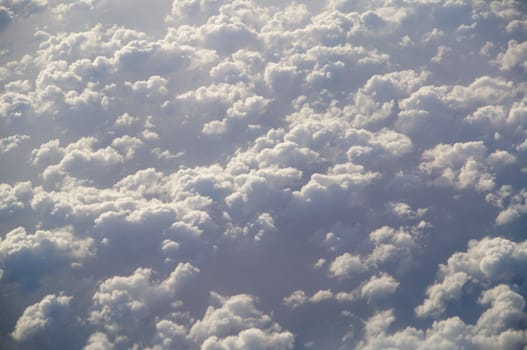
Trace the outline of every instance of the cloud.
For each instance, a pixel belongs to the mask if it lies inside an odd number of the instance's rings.
[[[107,349],[112,348],[162,349],[325,348],[484,348],[489,344],[509,350],[525,344],[525,248],[527,108],[525,74],[527,8],[519,1],[421,0],[359,2],[342,0],[294,2],[239,0],[113,1],[7,0],[0,7],[0,28],[3,44],[0,54],[0,266],[1,348]]]
[[[474,186],[476,190],[483,191],[491,190],[494,186],[494,176],[486,170],[485,158],[486,148],[483,142],[476,141],[464,143],[457,143],[453,145],[438,145],[434,148],[423,152],[423,161],[419,166],[422,171],[433,176],[437,171],[439,174],[433,181],[439,184],[454,186],[460,189],[463,189],[469,186]]]
[[[50,294],[46,296],[38,303],[28,306],[17,322],[15,328],[12,333],[13,338],[18,341],[24,341],[29,339],[37,334],[44,332],[50,327],[57,327],[57,324],[63,316],[68,311],[71,302],[73,298],[70,296]]]
[[[386,274],[378,276],[373,276],[362,288],[361,293],[362,297],[367,299],[369,301],[374,301],[378,299],[384,298],[392,294],[398,289],[399,283],[392,277]]]
[[[307,296],[304,291],[299,290],[295,291],[288,296],[283,299],[284,304],[292,308],[298,307],[306,303],[319,303],[328,300],[335,299],[339,301],[350,300],[354,297],[350,293],[341,292],[334,294],[331,290],[327,289],[325,290],[320,290],[316,292],[310,297]]]
[[[365,260],[369,265],[378,266],[389,266],[392,268],[396,267],[399,272],[409,269],[415,262],[415,254],[419,252],[419,246],[421,246],[424,233],[431,228],[431,224],[425,221],[421,221],[412,227],[399,227],[398,229],[388,226],[384,226],[374,230],[369,233],[369,240],[374,243],[374,247]]]
[[[508,47],[506,51],[498,55],[497,60],[500,64],[500,68],[504,70],[510,70],[516,67],[519,67],[525,70],[526,68],[524,61],[527,56],[527,42],[519,43],[514,40],[508,41]]]
[[[24,135],[17,134],[10,136],[0,139],[0,154],[7,153],[18,147],[21,143],[29,139],[29,135]]]
[[[66,264],[81,264],[83,260],[94,255],[92,238],[79,239],[72,234],[68,228],[50,231],[38,230],[36,232],[28,234],[23,227],[19,227],[6,234],[4,238],[0,242],[0,261],[3,271],[3,276],[2,280],[6,282],[18,282],[30,289],[37,287],[39,279],[44,275],[61,268]]]
[[[500,212],[496,218],[496,223],[500,225],[507,224],[520,217],[527,211],[526,204],[526,194],[523,189],[520,193],[513,196],[511,202],[510,206]]]
[[[245,349],[249,348],[254,349],[291,349],[293,344],[293,337],[291,333],[268,334],[261,330],[253,328],[242,331],[236,336],[230,336],[220,341],[216,338],[210,338],[205,341],[202,346],[203,349]]]
[[[114,345],[108,340],[107,336],[103,333],[93,333],[89,338],[88,342],[84,348],[82,349],[87,350],[109,350],[114,348]]]
[[[279,325],[273,322],[269,316],[263,313],[255,307],[255,298],[249,295],[237,295],[226,298],[214,292],[211,297],[218,305],[208,307],[203,318],[195,323],[190,330],[189,335],[194,341],[201,343],[203,348],[210,348],[241,349],[249,347],[257,349],[275,348],[280,349],[292,349],[294,337],[290,332],[282,331]]]
[[[331,276],[341,278],[347,277],[353,274],[359,273],[365,271],[365,266],[361,261],[360,257],[354,256],[349,253],[345,253],[335,258],[335,260],[330,264],[329,271]]]
[[[491,305],[479,317],[475,324],[468,324],[456,316],[434,322],[431,327],[424,331],[409,327],[397,332],[391,333],[387,329],[395,320],[392,310],[385,310],[366,321],[366,339],[358,344],[358,349],[370,349],[392,347],[403,347],[409,349],[417,349],[424,348],[433,349],[454,348],[471,348],[490,349],[496,346],[505,349],[514,349],[525,345],[525,330],[515,329],[518,322],[526,316],[523,310],[525,302],[522,296],[503,284],[482,293],[479,302],[484,305]]]
[[[12,214],[16,211],[26,207],[33,196],[33,190],[32,186],[30,182],[20,182],[12,186],[8,184],[0,184],[0,191],[2,194],[2,199],[0,202],[0,210],[6,214]]]
[[[457,252],[449,258],[447,264],[440,266],[439,279],[436,283],[428,287],[426,300],[415,310],[418,316],[432,316],[441,314],[445,311],[449,301],[457,300],[462,296],[464,286],[470,283],[484,285],[488,283],[510,283],[514,280],[522,280],[526,272],[524,266],[526,242],[515,243],[501,237],[491,238],[487,237],[479,241],[470,241],[467,252]]]
[[[155,345],[152,349],[164,349],[176,347],[183,347],[188,346],[186,335],[187,329],[183,326],[169,320],[162,320],[156,323],[156,333],[154,337],[154,341]]]
[[[89,321],[94,324],[111,333],[118,334],[123,330],[136,329],[142,320],[151,316],[151,310],[162,307],[170,301],[176,292],[186,284],[190,278],[199,273],[198,269],[188,263],[180,263],[172,273],[164,281],[157,283],[151,281],[152,270],[139,267],[131,276],[115,276],[103,282],[93,296],[93,306],[89,316]]]

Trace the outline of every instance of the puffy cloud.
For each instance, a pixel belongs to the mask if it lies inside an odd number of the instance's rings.
[[[32,101],[29,96],[23,93],[17,92],[8,91],[3,93],[0,97],[0,116],[12,122],[19,118],[23,118],[31,109],[32,105]]]
[[[20,227],[8,232],[0,242],[0,261],[3,271],[3,281],[8,282],[16,281],[25,285],[29,288],[34,288],[41,276],[60,268],[66,263],[77,264],[94,254],[92,238],[77,238],[67,228],[50,231],[41,230],[28,234],[24,227]]]
[[[65,177],[69,176],[81,178],[96,179],[104,180],[104,176],[109,176],[118,166],[124,162],[124,157],[110,146],[94,150],[97,140],[92,137],[86,137],[80,139],[76,142],[70,144],[63,149],[63,158],[56,164],[50,165],[43,171],[42,176],[45,183],[55,187],[61,184]],[[34,153],[35,158],[35,162],[42,162],[42,157],[52,157],[52,151],[57,155],[56,145],[48,143],[42,148]],[[126,143],[127,139],[117,140],[117,145]],[[130,148],[127,148],[127,154],[130,154]]]
[[[26,206],[33,196],[33,190],[32,186],[30,182],[20,182],[12,186],[4,183],[0,184],[0,192],[2,198],[0,202],[0,213],[3,212],[6,214],[13,214],[16,210],[20,210]]]
[[[358,256],[355,256],[349,253],[345,253],[337,257],[336,257],[329,267],[329,271],[332,277],[344,278],[350,276],[351,274],[355,274],[365,271],[366,267]]]
[[[295,291],[288,296],[283,299],[285,305],[290,307],[295,308],[304,304],[308,302],[312,303],[316,303],[337,298],[338,301],[343,299],[344,294],[339,294],[335,295],[331,290],[327,289],[325,290],[320,290],[316,292],[310,297],[307,296],[304,291],[299,290]]]
[[[98,333],[93,333],[89,338],[88,342],[84,348],[82,349],[87,350],[109,350],[114,348],[114,345],[108,340],[107,336],[103,333],[97,332]]]
[[[399,227],[398,229],[388,226],[384,226],[374,230],[369,233],[369,239],[375,244],[373,249],[367,258],[367,262],[375,266],[389,265],[393,267],[394,263],[402,270],[407,269],[412,264],[414,256],[418,251],[418,247],[422,244],[421,241],[423,234],[431,225],[425,221],[420,221],[417,225],[410,227]]]
[[[306,295],[304,291],[298,290],[292,293],[288,296],[283,299],[284,303],[289,306],[294,308],[299,306],[309,301],[310,300]]]
[[[240,100],[234,103],[226,112],[226,118],[221,121],[216,120],[205,124],[203,132],[207,134],[221,134],[226,132],[233,128],[235,128],[238,123],[242,122],[249,124],[254,125],[260,116],[264,114],[270,101],[260,96],[251,96],[244,100]]]
[[[502,209],[496,218],[496,223],[499,225],[503,225],[512,222],[520,217],[527,212],[527,193],[524,188],[520,192],[511,196],[509,193],[505,196],[508,197],[509,205],[504,209],[502,205],[497,205],[502,208]]]
[[[509,224],[520,218],[526,211],[526,199],[527,195],[525,189],[522,189],[516,193],[511,185],[502,185],[499,189],[492,193],[487,194],[485,198],[487,202],[498,208],[499,212],[495,221],[497,225],[504,225]]]
[[[435,178],[433,181],[438,184],[450,185],[462,189],[472,186],[477,190],[482,191],[487,191],[493,189],[495,182],[493,174],[488,171],[485,156],[486,148],[483,142],[479,141],[473,141],[464,143],[457,143],[453,145],[438,145],[432,149],[424,151],[422,156],[423,161],[418,167],[424,172]],[[490,161],[492,164],[494,160],[491,154]]]
[[[389,210],[399,217],[410,218],[417,218],[421,217],[427,212],[427,208],[420,208],[416,210],[413,210],[407,203],[401,202],[391,202],[387,205],[389,209]]]
[[[454,136],[446,131],[454,125],[458,128],[461,139],[474,139],[467,135],[465,123],[470,123],[474,127],[486,125],[480,121],[487,120],[492,126],[487,132],[493,133],[499,128],[514,128],[516,124],[510,119],[500,115],[500,113],[505,113],[513,98],[514,85],[512,81],[488,76],[481,76],[468,85],[462,85],[422,86],[408,97],[399,101],[399,111],[395,125],[396,129],[404,132],[411,136],[413,141],[425,145],[433,146],[444,143],[447,138],[452,143],[459,143],[460,137],[446,137],[446,135]],[[426,136],[420,132],[425,125],[433,126]]]
[[[39,333],[45,332],[51,327],[58,327],[57,323],[63,318],[65,313],[67,313],[73,297],[69,296],[51,294],[46,296],[38,303],[28,306],[18,320],[12,334],[13,338],[18,341],[24,341],[29,339]]]
[[[489,344],[506,349],[524,346],[525,270],[522,220],[527,211],[524,179],[527,114],[525,55],[526,11],[520,1],[444,0],[287,2],[241,0],[111,1],[8,0],[0,5],[0,30],[5,43],[0,51],[0,289],[3,320],[0,330],[0,348],[34,347],[104,349],[240,348],[484,348]],[[30,318],[30,308],[48,303],[62,304],[60,315],[51,312]],[[17,342],[13,337],[34,319],[35,334]]]
[[[89,321],[94,324],[100,326],[107,331],[116,334],[122,330],[137,329],[141,321],[152,316],[152,311],[169,305],[174,296],[189,280],[200,271],[189,263],[180,263],[176,268],[167,278],[159,283],[152,281],[152,269],[138,268],[131,276],[115,276],[101,283],[97,291],[93,296],[93,306],[89,316]]]
[[[379,276],[374,276],[368,281],[363,286],[361,290],[361,295],[369,301],[374,301],[379,299],[384,298],[392,294],[398,289],[399,283],[392,277],[386,274],[383,274]]]
[[[172,15],[175,17],[182,16],[187,15],[185,16],[196,15],[202,13],[212,14],[212,11],[217,10],[219,6],[219,3],[215,1],[199,0],[188,0],[186,1],[174,1],[172,4]]]
[[[252,328],[244,330],[235,336],[230,336],[221,340],[213,337],[206,340],[202,345],[202,349],[249,349],[247,348],[256,349],[293,349],[293,342],[294,336],[290,333],[274,333],[270,334],[258,329]]]
[[[129,88],[132,92],[135,95],[142,101],[146,102],[151,99],[155,99],[157,97],[162,99],[168,92],[167,85],[168,81],[165,79],[157,75],[153,75],[146,80],[139,80],[132,83],[130,82],[125,82],[125,87]]]
[[[24,135],[17,134],[3,138],[0,139],[0,154],[6,153],[11,151],[16,148],[23,142],[29,139],[29,135]]]
[[[523,285],[526,272],[524,266],[527,241],[516,243],[500,237],[492,238],[486,237],[479,241],[474,240],[470,242],[466,252],[458,252],[451,256],[446,265],[441,265],[437,282],[427,288],[427,297],[423,303],[415,309],[418,316],[438,315],[445,311],[449,302],[459,299],[462,295],[464,286],[470,283],[485,285],[489,283],[509,283],[520,280]]]
[[[518,329],[518,324],[525,316],[524,310],[525,302],[522,296],[504,285],[499,285],[482,293],[479,302],[484,305],[491,305],[479,317],[475,324],[468,324],[456,316],[434,322],[430,328],[422,330],[411,327],[392,333],[388,332],[390,325],[394,323],[395,317],[392,310],[382,311],[366,321],[366,338],[358,344],[357,349],[397,348],[414,349],[464,349],[468,348],[491,349],[497,346],[503,349],[516,349],[524,346],[526,333],[524,329]]]
[[[243,294],[230,297],[224,297],[216,293],[210,295],[218,305],[208,307],[202,319],[197,321],[190,330],[189,335],[194,341],[201,343],[203,348],[212,349],[218,348],[223,349],[240,349],[250,347],[258,349],[274,348],[281,349],[289,349],[293,347],[294,337],[290,332],[282,331],[279,325],[272,322],[271,318],[256,308],[255,304],[256,300],[253,296]]]
[[[32,152],[32,163],[38,166],[43,166],[57,163],[61,160],[64,155],[65,150],[60,147],[60,142],[58,139],[54,139],[40,145],[39,149],[34,149]]]
[[[490,308],[483,313],[478,320],[477,324],[480,328],[489,330],[491,332],[502,332],[515,327],[525,316],[523,311],[525,307],[525,300],[521,295],[511,290],[508,286],[501,284],[491,289],[484,291],[479,299],[479,303],[485,305],[490,304]]]
[[[186,335],[187,337],[187,329],[183,326],[178,324],[172,321],[163,319],[156,323],[156,332],[154,337],[154,341],[155,345],[152,349],[168,349],[176,347],[181,347],[188,346]]]
[[[364,167],[350,163],[345,164],[340,164],[329,170],[327,174],[316,173],[312,175],[310,180],[299,190],[292,193],[293,197],[288,208],[292,216],[302,215],[298,213],[305,213],[325,211],[330,211],[339,207],[351,205],[356,201],[361,189],[373,182],[380,176],[375,172],[364,172]]]
[[[506,51],[498,55],[497,60],[500,64],[500,68],[504,70],[509,70],[514,68],[519,67],[525,70],[527,67],[525,64],[525,60],[527,57],[527,42],[519,43],[515,40],[508,41],[508,47]]]

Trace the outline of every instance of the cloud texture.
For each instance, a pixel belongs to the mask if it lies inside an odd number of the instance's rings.
[[[521,1],[497,0],[303,1],[200,0],[110,1],[7,0],[0,7],[0,349],[308,349],[522,349],[527,347],[527,243],[526,239],[527,191],[527,6]]]

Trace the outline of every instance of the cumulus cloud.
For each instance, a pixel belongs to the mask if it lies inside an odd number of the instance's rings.
[[[291,349],[293,344],[293,337],[291,333],[268,334],[259,329],[252,328],[242,331],[236,336],[230,336],[222,340],[218,340],[217,338],[208,338],[202,345],[202,349],[249,349],[247,348],[256,349]]]
[[[524,266],[526,242],[515,243],[501,237],[491,238],[487,237],[479,241],[470,241],[467,252],[457,252],[449,258],[446,265],[440,265],[440,280],[427,288],[427,297],[423,304],[416,308],[416,313],[421,316],[433,315],[445,311],[448,301],[461,298],[464,285],[470,282],[477,284],[497,283],[501,282],[510,283],[514,280],[520,280],[523,289],[525,272]]]
[[[16,148],[24,141],[28,140],[30,136],[26,135],[15,134],[4,138],[0,139],[0,153],[6,153]]]
[[[147,317],[151,317],[151,310],[161,307],[169,302],[177,291],[186,283],[188,279],[200,271],[189,263],[180,263],[167,279],[159,283],[151,282],[151,269],[139,268],[131,276],[115,276],[103,282],[93,296],[93,308],[89,317],[90,322],[101,326],[109,332],[119,334],[122,328],[135,329],[141,320]]]
[[[374,300],[386,297],[392,294],[398,289],[399,283],[392,277],[386,274],[378,276],[374,276],[362,287],[361,291],[361,295],[369,301],[374,301]]]
[[[521,295],[512,291],[506,285],[501,285],[486,291],[480,296],[480,302],[484,305],[490,305],[479,317],[475,324],[466,323],[457,316],[434,322],[431,327],[424,331],[409,327],[397,332],[390,333],[389,327],[396,320],[392,309],[379,313],[366,321],[366,339],[358,343],[358,349],[373,349],[390,347],[412,349],[441,349],[448,348],[457,349],[468,348],[491,349],[497,346],[503,349],[511,349],[522,348],[525,344],[526,331],[516,328],[519,321],[525,318],[525,313],[522,311],[525,305],[525,301]]]
[[[237,295],[226,298],[214,292],[211,296],[218,305],[208,307],[203,318],[195,323],[190,330],[189,335],[193,340],[202,344],[201,348],[210,349],[218,348],[227,349],[242,349],[246,348],[265,349],[289,349],[293,347],[294,335],[287,331],[282,331],[280,326],[272,321],[269,315],[265,314],[256,308],[255,298],[249,295]]]
[[[41,276],[62,268],[68,264],[74,265],[81,263],[85,259],[94,255],[93,248],[93,239],[90,238],[80,239],[74,236],[68,229],[48,231],[39,230],[33,233],[28,234],[24,228],[19,227],[6,234],[4,238],[0,242],[0,262],[3,272],[3,280],[6,282],[18,282],[31,289],[36,287]]]
[[[519,67],[525,70],[527,68],[525,65],[525,59],[527,56],[527,42],[519,43],[515,40],[510,40],[508,43],[508,47],[506,51],[498,55],[497,59],[500,65],[500,68],[504,70],[509,70],[516,67]]]
[[[103,333],[93,333],[89,338],[88,342],[85,347],[84,345],[84,350],[106,350],[113,349],[114,345],[108,340],[107,336]]]
[[[337,257],[336,257],[329,267],[329,271],[332,276],[342,278],[350,276],[348,275],[359,273],[365,270],[365,266],[361,260],[359,256],[354,256],[349,253],[345,253]]]
[[[500,165],[500,163],[514,163],[516,159],[505,151],[496,151],[485,158],[486,148],[483,142],[478,141],[463,143],[457,143],[453,145],[439,145],[429,150],[424,151],[422,156],[424,161],[419,166],[425,173],[430,174],[438,171],[438,175],[433,181],[439,184],[451,185],[461,189],[471,186],[480,191],[487,191],[493,189],[494,185],[494,175],[487,169],[489,165],[495,167]]]
[[[485,348],[489,343],[508,350],[525,347],[525,248],[527,117],[526,55],[527,9],[521,1],[437,0],[316,1],[192,0],[113,1],[7,0],[0,5],[0,274],[1,309],[0,348],[170,349],[413,348]]]
[[[290,307],[295,308],[300,306],[306,303],[319,303],[327,300],[331,300],[335,299],[339,301],[350,300],[354,297],[352,293],[341,292],[334,294],[331,290],[328,289],[324,290],[320,290],[316,292],[310,297],[307,296],[304,291],[299,290],[295,291],[288,296],[283,299],[284,304]]]
[[[28,205],[31,200],[33,196],[33,190],[32,186],[30,182],[19,182],[14,185],[4,184],[6,183],[0,185],[0,190],[2,194],[2,199],[0,203],[1,204],[0,209],[7,214],[13,214],[17,209],[21,209]]]
[[[17,321],[15,328],[12,333],[13,338],[19,341],[24,341],[34,336],[40,332],[45,332],[49,327],[58,326],[57,324],[63,316],[68,310],[71,302],[73,298],[70,296],[50,294],[46,296],[38,303],[28,306]]]
[[[513,188],[509,185],[503,185],[499,190],[486,196],[486,200],[500,209],[500,211],[496,218],[496,222],[498,225],[502,225],[510,223],[521,217],[521,216],[527,212],[527,193],[524,188],[518,193],[513,193]]]

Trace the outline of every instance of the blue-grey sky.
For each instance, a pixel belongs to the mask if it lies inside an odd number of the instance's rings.
[[[0,349],[150,349],[256,350],[261,349],[464,349],[527,350],[527,6],[522,0],[331,0],[324,1],[120,0],[0,0]]]

